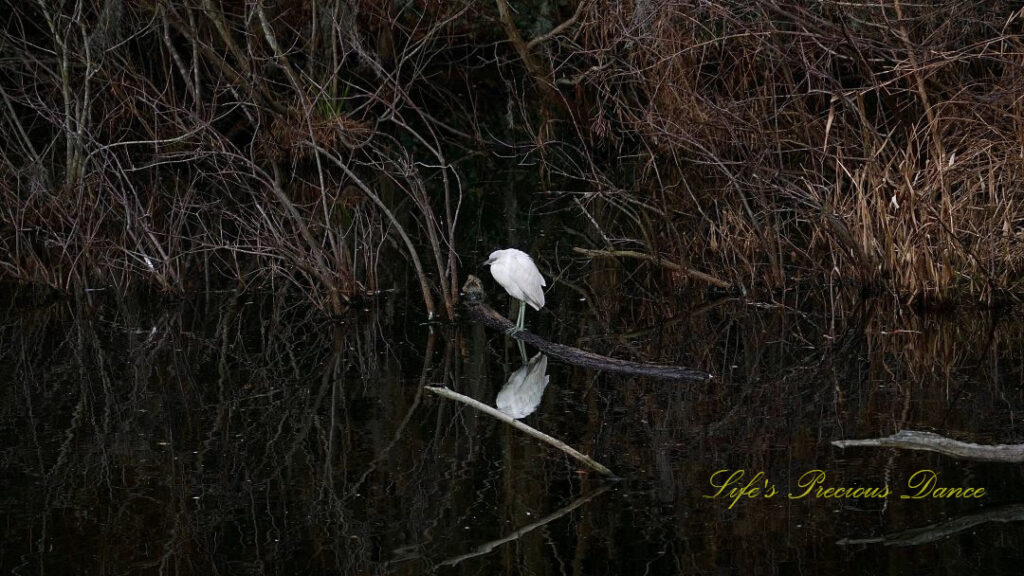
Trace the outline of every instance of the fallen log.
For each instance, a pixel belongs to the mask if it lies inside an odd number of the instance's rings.
[[[528,344],[549,355],[565,362],[593,369],[663,379],[702,382],[710,380],[714,377],[706,372],[680,366],[671,366],[622,360],[600,355],[577,348],[548,341],[526,329],[511,335],[516,339]],[[482,283],[476,276],[469,275],[463,289],[465,306],[471,317],[475,320],[491,328],[509,334],[515,327],[513,323],[486,304]]]

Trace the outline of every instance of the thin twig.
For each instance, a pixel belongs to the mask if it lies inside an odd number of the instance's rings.
[[[717,286],[724,289],[732,289],[732,284],[703,272],[681,266],[669,260],[631,250],[592,250],[574,246],[573,251],[591,258],[599,257],[610,258],[630,258],[650,261],[670,270],[682,273],[694,279]]]

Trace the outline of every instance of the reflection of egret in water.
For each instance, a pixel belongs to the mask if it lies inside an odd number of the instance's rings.
[[[499,392],[495,401],[497,409],[503,413],[515,419],[523,418],[534,412],[539,405],[544,391],[549,381],[547,373],[547,366],[548,356],[542,353],[537,353],[534,357],[510,375],[509,379]]]

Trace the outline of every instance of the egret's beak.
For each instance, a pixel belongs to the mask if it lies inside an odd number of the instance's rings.
[[[488,258],[488,259],[481,264],[481,265],[486,266],[493,264],[493,260],[492,258]]]

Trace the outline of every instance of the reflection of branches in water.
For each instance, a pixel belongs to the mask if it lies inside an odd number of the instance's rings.
[[[764,427],[767,421],[749,418],[753,412],[772,404],[771,412],[788,421],[798,414],[821,421],[825,409],[843,429],[837,436],[818,432],[820,438],[889,432],[893,424],[900,428],[915,425],[911,418],[926,419],[923,426],[970,429],[975,421],[974,410],[952,409],[969,401],[988,406],[993,395],[1012,406],[1019,400],[999,389],[999,382],[1006,379],[1009,362],[992,360],[1006,355],[979,343],[1020,340],[1019,327],[1003,324],[998,332],[988,313],[964,313],[953,318],[922,316],[886,306],[877,299],[821,312],[811,296],[796,294],[792,305],[730,305],[689,322],[697,338],[709,338],[705,353],[717,356],[701,364],[720,374],[722,379],[706,390],[695,389],[693,395],[707,403],[717,416],[710,424],[712,430],[735,430],[735,425]],[[992,382],[993,388],[958,397],[957,390],[979,379]],[[906,413],[910,402],[936,409]],[[810,313],[791,314],[791,307],[810,308]],[[680,415],[680,422],[693,422],[692,414]],[[667,338],[688,340],[682,334]],[[786,421],[783,432],[792,428]]]
[[[971,347],[987,341],[1021,342],[1021,325],[1002,323],[993,339],[988,314],[966,314],[953,320],[924,316],[901,317],[908,311],[894,310],[877,301],[864,302],[861,306],[821,311],[811,296],[792,299],[774,306],[737,302],[724,304],[667,327],[666,332],[648,334],[647,346],[661,339],[690,350],[689,356],[706,359],[693,362],[722,376],[706,386],[666,390],[648,382],[625,381],[622,387],[606,381],[596,385],[607,409],[601,417],[603,446],[619,446],[621,437],[631,434],[643,439],[642,448],[632,452],[617,450],[612,466],[619,474],[634,475],[638,469],[655,478],[657,498],[665,502],[692,496],[694,489],[682,487],[688,481],[704,487],[710,470],[725,468],[762,470],[778,479],[816,467],[824,467],[841,482],[874,480],[885,472],[887,453],[838,453],[827,444],[834,438],[890,434],[895,419],[908,426],[920,421],[931,427],[948,420],[947,428],[977,433],[975,437],[990,438],[1004,428],[1008,442],[1017,435],[1012,408],[1021,404],[1022,395],[998,383],[1019,372],[1011,354]],[[944,375],[973,383],[970,395],[961,400],[946,395],[946,387],[934,377]],[[971,409],[949,411],[954,402],[971,402]],[[708,547],[722,535],[710,532]],[[900,326],[922,333],[899,333]],[[896,463],[897,472],[909,460]],[[794,306],[806,311],[793,315]]]
[[[604,484],[585,496],[578,498],[566,506],[534,522],[524,526],[499,539],[493,540],[477,546],[473,551],[441,562],[439,566],[453,566],[467,559],[484,555],[504,544],[519,539],[524,535],[557,519],[562,517],[612,488],[610,484]]]
[[[419,407],[422,399],[424,389],[432,366],[431,363],[437,338],[436,333],[431,332],[428,337],[424,362],[416,394],[408,411],[398,426],[391,441],[380,451],[374,456],[373,460],[366,465],[364,472],[347,488],[346,497],[350,497],[356,494],[367,478],[375,469],[380,462],[385,459],[401,438],[403,432],[410,421],[417,407]]]
[[[35,312],[0,329],[0,364],[17,385],[4,389],[0,411],[19,447],[7,457],[12,480],[3,497],[8,523],[6,535],[42,530],[34,548],[36,562],[59,561],[41,550],[73,547],[93,550],[116,571],[153,565],[153,556],[134,558],[123,550],[164,549],[163,566],[206,562],[256,547],[258,557],[234,557],[231,561],[263,562],[263,556],[285,562],[311,541],[333,558],[341,571],[374,571],[373,550],[366,535],[374,534],[380,518],[398,511],[365,514],[364,501],[344,508],[335,493],[355,471],[368,475],[365,465],[412,422],[406,386],[380,387],[379,381],[403,381],[406,372],[381,347],[380,324],[353,316],[342,326],[329,324],[312,309],[282,307],[283,299],[247,298],[228,302],[186,303],[155,313],[140,313],[132,303],[113,308],[86,301]],[[411,467],[410,459],[425,459],[425,451],[404,440],[387,467],[370,477],[379,480]],[[68,524],[66,509],[73,509],[80,519]],[[370,482],[367,491],[377,492],[380,482]],[[338,537],[338,530],[362,537]]]
[[[8,314],[0,327],[0,370],[11,382],[0,390],[0,455],[4,470],[2,541],[27,542],[16,552],[41,569],[88,549],[114,573],[158,563],[165,570],[231,565],[232,570],[384,573],[396,568],[418,574],[429,562],[465,552],[464,528],[471,527],[475,542],[499,538],[502,515],[553,508],[581,484],[561,458],[537,458],[547,447],[515,440],[517,433],[448,402],[423,402],[418,382],[438,382],[471,396],[492,399],[503,377],[488,357],[495,340],[482,327],[437,327],[433,351],[425,327],[371,314],[346,317],[341,325],[278,298],[253,297],[176,303],[151,312],[140,303],[104,304],[103,293],[91,293],[80,302]],[[724,375],[708,386],[681,386],[589,374],[554,362],[547,400],[556,410],[535,415],[537,425],[556,436],[594,439],[582,448],[631,478],[618,486],[625,499],[602,500],[584,508],[576,539],[549,531],[558,553],[590,557],[653,558],[683,541],[694,551],[726,546],[738,530],[782,529],[799,514],[803,523],[832,522],[835,512],[822,504],[799,510],[730,516],[724,507],[694,507],[693,500],[713,467],[757,467],[779,476],[815,465],[842,482],[866,469],[874,475],[883,456],[870,451],[843,454],[846,468],[826,441],[838,437],[885,435],[906,394],[936,398],[934,411],[913,403],[907,421],[945,417],[950,403],[937,403],[946,391],[923,380],[896,389],[878,384],[879,374],[907,375],[914,360],[905,341],[925,335],[879,333],[891,321],[883,316],[848,314],[831,327],[819,315],[793,315],[786,308],[726,303],[638,341],[662,339]],[[1002,428],[1010,416],[996,410],[1020,404],[1018,395],[989,376],[1015,377],[1014,350],[991,359],[954,338],[978,341],[974,326],[932,338],[932,342],[955,341],[953,375],[984,365],[970,400],[984,410],[955,413],[961,431],[972,423],[986,431]],[[736,563],[759,573],[777,542],[749,537]],[[543,563],[550,552],[536,531],[515,547],[524,564]],[[1010,471],[983,484],[994,493],[1017,482],[1019,473]],[[1001,324],[992,341],[1019,342],[1013,325]],[[417,542],[406,564],[388,553],[409,542]],[[710,572],[715,568],[697,554],[684,560]],[[8,563],[10,546],[0,547],[0,565]],[[512,546],[479,561],[494,562]]]
[[[1004,523],[1009,522],[1016,522],[1024,520],[1024,505],[1012,505],[968,514],[946,521],[919,528],[910,529],[873,538],[843,538],[836,543],[841,546],[872,544],[883,544],[887,546],[916,546],[944,539],[982,524],[994,522]]]
[[[432,555],[448,556],[462,540],[448,539],[451,522],[479,521],[494,508],[492,475],[497,457],[481,438],[491,437],[494,426],[482,419],[468,419],[460,425],[448,409],[422,410],[422,382],[462,382],[458,334],[444,339],[444,361],[434,368],[438,334],[428,338],[426,352],[401,354],[412,361],[404,366],[396,362],[401,345],[384,338],[380,322],[352,316],[342,325],[328,323],[311,309],[285,307],[281,298],[246,297],[202,303],[188,302],[154,313],[141,313],[133,303],[116,308],[87,302],[41,314],[32,331],[24,323],[0,329],[0,337],[15,344],[0,351],[3,367],[13,363],[16,382],[0,409],[12,415],[4,421],[24,437],[38,436],[39,449],[16,451],[13,461],[18,476],[2,497],[11,519],[1,536],[39,531],[42,517],[44,538],[25,550],[30,563],[59,562],[71,550],[86,547],[108,561],[110,571],[230,562],[235,566],[293,566],[297,557],[334,572],[385,572],[390,561],[379,556],[392,539],[417,534],[436,541]],[[493,393],[483,370],[464,380]],[[477,344],[468,365],[486,365],[474,359],[488,348]],[[476,501],[459,500],[468,490],[477,493]],[[70,510],[86,519],[67,523]],[[62,552],[43,556],[41,546]],[[430,430],[435,413],[438,433]]]

